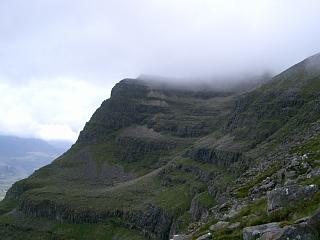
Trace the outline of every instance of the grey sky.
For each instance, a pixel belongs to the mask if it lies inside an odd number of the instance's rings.
[[[112,86],[123,77],[135,77],[143,73],[172,77],[203,77],[253,72],[257,73],[267,71],[278,72],[303,59],[320,51],[320,17],[319,13],[320,1],[316,0],[261,0],[243,1],[219,0],[60,0],[0,0],[0,7],[0,134],[12,134],[22,136],[33,136],[48,139],[75,139],[79,131],[104,98],[108,97]]]

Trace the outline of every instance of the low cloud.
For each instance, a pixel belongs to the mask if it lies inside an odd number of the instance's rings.
[[[27,137],[36,137],[48,140],[60,139],[74,141],[77,137],[84,124],[90,117],[95,109],[100,105],[101,101],[108,97],[108,92],[103,88],[98,87],[84,81],[61,78],[59,78],[51,81],[47,80],[33,80],[23,84],[18,84],[0,83],[0,92],[1,96],[0,101],[0,115],[2,116],[0,120],[0,134],[17,135]]]
[[[61,76],[70,76],[77,79],[85,79],[99,83],[109,81],[115,82],[124,77],[134,77],[140,74],[149,74],[180,78],[189,77],[197,77],[254,71],[258,72],[271,71],[278,72],[303,59],[320,51],[320,32],[318,24],[320,20],[319,12],[320,4],[318,0],[303,1],[299,0],[264,0],[258,1],[246,0],[242,1],[228,0],[103,0],[49,0],[45,1],[37,0],[2,0],[0,4],[0,76],[8,77],[13,81],[27,81],[31,78],[55,78]]]

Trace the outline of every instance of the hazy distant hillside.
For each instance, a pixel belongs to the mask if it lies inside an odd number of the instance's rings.
[[[59,148],[55,143],[59,144],[59,142],[55,141],[49,143],[43,140],[31,138],[22,138],[11,136],[0,136],[0,158],[6,157],[10,157],[25,156],[26,153],[35,152],[45,152],[49,154],[55,154],[61,152],[61,150],[67,150],[68,143],[61,142],[63,143],[59,145]]]
[[[57,142],[49,143],[45,141],[39,139],[27,138],[22,138],[10,136],[0,136],[0,199],[3,198],[6,191],[12,184],[19,179],[25,178],[30,175],[33,171],[49,163],[55,158],[67,150],[70,146],[68,142]]]

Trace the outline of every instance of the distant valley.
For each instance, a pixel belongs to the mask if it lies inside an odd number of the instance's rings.
[[[66,142],[52,141],[54,142],[47,142],[43,140],[31,138],[22,138],[11,136],[0,136],[0,200],[4,197],[6,192],[11,186],[16,181],[27,177],[31,174],[37,169],[43,166],[48,164],[57,157],[67,150],[71,145],[70,143]]]

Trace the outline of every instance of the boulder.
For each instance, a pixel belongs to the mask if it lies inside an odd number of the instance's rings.
[[[206,233],[208,234],[205,234],[197,238],[196,240],[208,240],[212,239],[212,234],[210,233]]]
[[[311,198],[318,190],[318,188],[316,185],[300,186],[296,185],[292,185],[290,186],[275,188],[275,189],[268,192],[267,193],[267,210],[270,212],[278,210],[291,205],[292,203],[296,203],[298,201],[306,200]]]
[[[174,235],[173,238],[169,239],[172,240],[191,240],[192,238],[190,236],[186,235]]]
[[[231,224],[228,226],[228,229],[233,231],[234,230],[240,227],[241,223],[240,222],[236,222]]]
[[[274,238],[274,240],[285,240],[289,239],[296,240],[319,240],[318,236],[319,236],[316,230],[311,228],[309,224],[307,222],[303,222],[299,224],[290,225],[283,228],[283,233],[278,238]]]
[[[281,236],[283,230],[280,228],[279,223],[270,223],[266,224],[256,226],[248,227],[247,227],[243,229],[243,239],[246,240],[252,240],[261,239],[262,236],[267,236],[270,238],[264,238],[267,239],[273,239],[276,237]]]
[[[268,191],[272,190],[276,185],[277,184],[274,180],[269,177],[264,180],[258,185],[257,185],[251,189],[251,194],[261,194],[259,195],[263,194],[263,195]]]
[[[210,228],[210,231],[218,231],[222,229],[227,228],[230,224],[229,222],[221,221],[220,221],[215,224],[211,226],[210,226],[209,230]]]
[[[281,229],[278,223],[272,223],[261,225],[244,228],[243,233],[243,240],[253,240],[257,239],[262,240],[320,240],[320,208],[313,216],[309,218],[305,218],[297,220],[295,224],[286,226]]]
[[[320,167],[315,167],[311,172],[307,174],[306,178],[308,178],[308,179],[320,176]],[[319,159],[318,161],[320,161]]]

